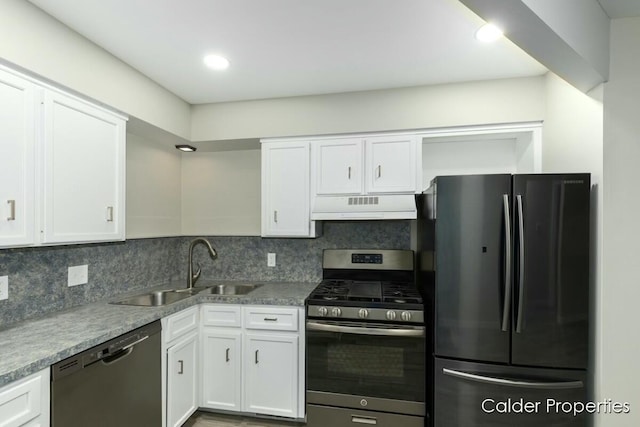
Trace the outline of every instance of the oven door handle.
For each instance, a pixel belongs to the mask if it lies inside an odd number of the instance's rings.
[[[392,336],[397,337],[425,337],[425,327],[400,328],[385,328],[363,327],[344,326],[340,325],[323,323],[319,322],[307,321],[306,326],[308,330],[353,334],[362,335]]]

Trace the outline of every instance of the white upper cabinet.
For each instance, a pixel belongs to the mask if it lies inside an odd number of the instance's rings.
[[[366,139],[365,158],[366,181],[367,193],[412,193],[416,191],[417,149],[416,137],[412,135],[402,135],[394,136],[371,137]]]
[[[126,118],[73,96],[0,65],[0,183],[0,247],[11,247],[124,240],[125,160]]]
[[[34,244],[35,196],[35,108],[36,104],[35,93],[36,87],[30,82],[0,69],[0,247],[9,246],[25,246]]]
[[[56,92],[46,92],[44,100],[44,230],[43,243],[57,243],[124,240],[124,217],[125,129],[125,120],[78,100]]]
[[[314,142],[313,149],[317,173],[316,190],[316,194],[326,195],[339,194],[361,194],[363,186],[362,172],[363,170],[363,139],[352,138],[350,139],[344,139],[320,141]]]
[[[311,141],[315,170],[315,196],[336,195],[347,195],[397,193],[413,193],[417,190],[418,148],[417,138],[413,135],[383,135]]]
[[[316,237],[315,225],[310,219],[310,149],[308,140],[294,142],[263,142],[261,148],[262,160],[262,237]]]

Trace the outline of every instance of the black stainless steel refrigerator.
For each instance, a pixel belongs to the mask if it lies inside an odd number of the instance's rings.
[[[430,195],[418,196],[419,218],[417,222],[418,280],[426,297],[432,299],[434,333],[433,340],[433,395],[434,427],[529,427],[584,426],[588,417],[575,402],[586,402],[589,330],[589,282],[590,174],[551,175],[547,174],[521,175],[496,175],[444,176],[434,180]]]

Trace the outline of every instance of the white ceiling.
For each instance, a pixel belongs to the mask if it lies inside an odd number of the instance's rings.
[[[611,18],[616,18],[633,17],[640,16],[640,0],[598,0],[607,15]]]
[[[134,0],[29,0],[34,4],[191,104],[369,90],[544,74],[546,69],[505,38],[490,46],[476,41],[473,35],[483,21],[455,0]],[[231,67],[223,72],[213,72],[203,67],[202,58],[205,53],[219,53],[230,59]]]

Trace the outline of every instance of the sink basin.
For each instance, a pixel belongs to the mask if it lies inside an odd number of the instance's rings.
[[[216,285],[209,287],[201,292],[201,294],[226,295],[245,295],[249,293],[262,285],[263,284],[223,284],[219,285]]]
[[[211,286],[155,291],[137,295],[113,302],[111,304],[123,305],[146,306],[155,307],[167,305],[190,297],[196,294],[231,295],[245,295],[263,285],[261,284],[223,284]]]
[[[191,292],[177,292],[174,290],[162,290],[138,295],[114,302],[112,304],[144,306],[163,306],[188,298],[194,294]]]

